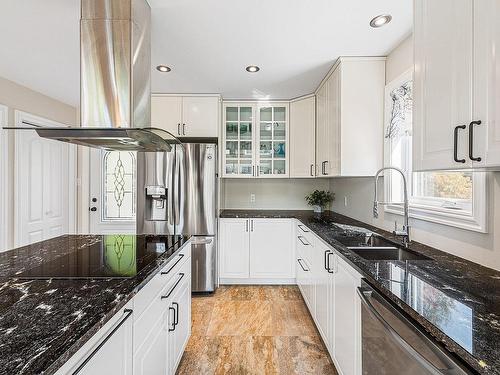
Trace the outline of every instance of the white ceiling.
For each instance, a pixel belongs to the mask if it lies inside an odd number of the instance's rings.
[[[230,0],[149,0],[152,8],[152,92],[185,93],[222,93],[224,98],[240,99],[253,98],[288,99],[312,92],[339,55],[385,55],[412,31],[412,0],[256,0],[252,1]],[[0,4],[0,75],[75,106],[79,100],[79,0],[2,0]],[[369,25],[370,19],[383,12],[393,15],[393,22],[380,29],[372,29]],[[159,73],[153,67],[160,64],[165,64],[173,68],[170,73]],[[262,70],[255,74],[246,73],[246,65],[258,65]]]

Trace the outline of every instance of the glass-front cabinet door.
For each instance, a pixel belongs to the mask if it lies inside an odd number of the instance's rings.
[[[271,105],[259,105],[257,108],[258,117],[257,122],[257,162],[258,167],[257,177],[288,177],[288,141],[289,137],[288,132],[288,103],[274,103]]]
[[[224,107],[224,168],[223,173],[225,177],[252,177],[255,175],[254,140],[253,122],[254,116],[254,106],[251,104],[225,104]]]
[[[224,140],[223,151],[223,177],[249,178],[256,177],[288,177],[288,110],[288,103],[276,103],[268,104],[224,102],[223,127]]]

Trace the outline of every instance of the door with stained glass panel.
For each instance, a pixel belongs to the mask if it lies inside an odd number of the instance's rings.
[[[136,227],[136,153],[127,151],[109,151],[92,149],[91,153],[90,168],[90,195],[89,220],[90,233],[98,234],[135,233]]]
[[[255,167],[255,151],[254,153],[255,135],[253,130],[254,106],[250,104],[232,104],[224,104],[224,132],[223,165],[223,175],[226,177],[252,177],[256,174]]]
[[[288,143],[289,138],[288,115],[288,103],[273,103],[272,105],[258,106],[256,111],[257,113],[257,129],[256,133],[257,145],[257,177],[263,178],[268,177],[289,177],[289,172]]]

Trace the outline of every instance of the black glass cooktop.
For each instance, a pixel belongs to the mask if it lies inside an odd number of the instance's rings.
[[[101,240],[74,246],[75,250],[69,253],[44,262],[15,276],[26,279],[41,279],[56,278],[61,279],[84,278],[127,278],[132,277],[162,256],[170,257],[187,238],[180,236],[119,235],[103,235],[98,237]]]

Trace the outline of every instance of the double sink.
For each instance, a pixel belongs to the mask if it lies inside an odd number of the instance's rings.
[[[350,250],[366,260],[397,260],[402,261],[413,260],[432,260],[429,257],[412,251],[385,239],[378,235],[363,228],[362,227],[360,232],[354,231],[345,232],[337,237],[336,239]]]

